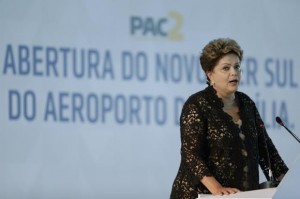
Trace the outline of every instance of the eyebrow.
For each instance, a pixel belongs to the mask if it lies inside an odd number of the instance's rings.
[[[222,63],[219,65],[231,65],[231,63],[230,63],[224,62],[226,63]],[[233,65],[240,65],[241,62],[238,62]]]

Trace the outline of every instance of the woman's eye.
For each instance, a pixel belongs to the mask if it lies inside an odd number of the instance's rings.
[[[240,70],[240,65],[236,65],[235,68],[236,70]]]
[[[224,72],[225,71],[227,71],[231,68],[229,67],[223,67]]]

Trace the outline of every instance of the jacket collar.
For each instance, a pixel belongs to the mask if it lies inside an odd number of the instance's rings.
[[[224,106],[224,104],[221,98],[219,96],[218,98],[217,91],[212,87],[214,86],[210,86],[206,87],[204,91],[207,93],[208,99],[209,101],[219,108],[223,108]],[[239,102],[237,92],[235,92],[235,98],[238,104],[239,104]]]

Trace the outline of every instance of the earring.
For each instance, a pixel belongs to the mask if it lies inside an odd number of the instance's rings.
[[[214,81],[210,81],[210,86],[214,86],[215,84],[215,82]]]

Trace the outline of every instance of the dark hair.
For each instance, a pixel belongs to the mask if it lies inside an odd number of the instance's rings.
[[[219,60],[225,55],[232,53],[236,54],[239,58],[241,62],[242,61],[243,55],[243,51],[239,45],[235,40],[228,38],[220,38],[211,41],[204,47],[200,56],[200,63],[204,72],[208,72],[212,71]]]

